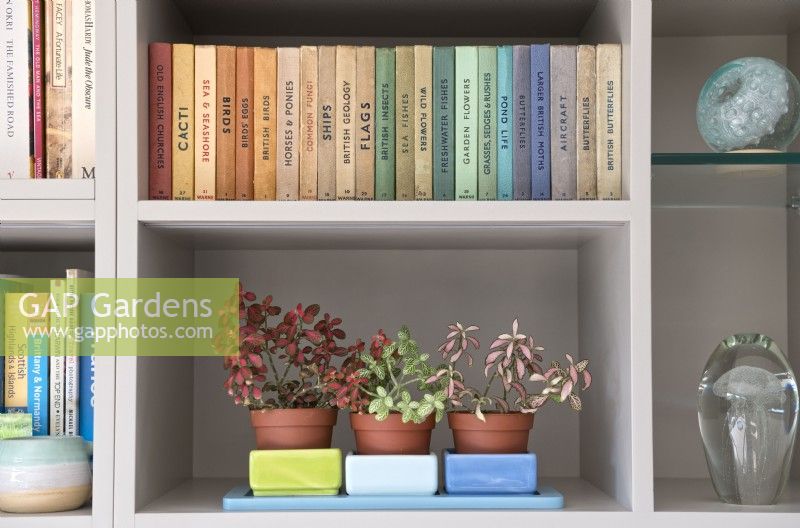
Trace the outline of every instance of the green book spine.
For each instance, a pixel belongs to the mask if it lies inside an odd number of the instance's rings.
[[[455,51],[453,47],[435,47],[433,53],[434,117],[434,163],[433,172],[434,200],[454,200],[455,183],[454,178],[454,130],[455,122],[454,93],[455,69],[454,57]]]
[[[455,136],[456,150],[456,200],[476,200],[478,192],[478,106],[478,99],[480,92],[478,85],[478,51],[476,46],[458,46],[455,51],[456,99],[456,132]]]
[[[375,200],[395,200],[395,48],[377,48],[375,60],[376,76],[375,83],[377,111],[375,117],[377,135],[376,142],[375,173]]]
[[[478,200],[495,200],[497,196],[497,152],[496,137],[497,115],[496,107],[497,87],[497,49],[493,46],[480,46],[478,59],[480,99],[479,131],[480,141],[480,159],[478,181]]]

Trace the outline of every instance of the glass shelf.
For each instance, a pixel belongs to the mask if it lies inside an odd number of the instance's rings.
[[[651,158],[651,165],[667,165],[789,165],[800,164],[800,152],[733,152],[725,153],[704,152],[700,153],[652,153]]]

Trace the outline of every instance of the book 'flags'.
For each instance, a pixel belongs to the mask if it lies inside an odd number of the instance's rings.
[[[363,200],[373,200],[375,195],[375,65],[375,48],[370,46],[362,46],[357,48],[356,67],[357,71],[356,88],[357,121],[356,134],[356,199]]]
[[[551,196],[550,109],[550,44],[536,44],[531,47],[531,88],[533,140],[531,152],[532,158],[532,200],[550,200]]]

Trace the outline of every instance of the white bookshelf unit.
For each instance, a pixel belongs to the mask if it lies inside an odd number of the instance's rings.
[[[124,0],[117,2],[118,128],[132,132],[118,147],[118,225],[120,277],[235,276],[260,294],[273,293],[278,303],[315,302],[342,318],[349,337],[368,337],[381,327],[393,332],[406,322],[423,345],[435,349],[450,318],[477,321],[487,334],[505,329],[516,315],[554,357],[571,351],[592,361],[596,381],[581,416],[555,408],[539,415],[530,446],[540,454],[542,480],[564,489],[567,506],[560,512],[400,512],[258,513],[223,512],[220,498],[235,484],[246,481],[248,452],[254,447],[247,414],[231,402],[223,390],[224,370],[215,358],[117,358],[117,417],[116,425],[115,526],[222,526],[250,521],[304,527],[327,517],[340,526],[348,519],[391,526],[439,523],[455,518],[467,526],[481,526],[499,514],[520,525],[546,519],[574,527],[600,518],[610,525],[630,523],[638,511],[652,511],[650,368],[650,348],[649,217],[649,100],[650,4],[636,0],[496,1],[489,10],[482,1],[412,1],[379,7],[371,2],[245,1]],[[621,42],[624,47],[623,202],[165,202],[147,201],[147,46],[151,41],[284,45],[303,43],[395,43],[540,42]],[[346,413],[340,413],[333,444],[346,450],[354,447]],[[432,449],[439,451],[453,441],[444,421],[434,433]],[[310,21],[300,28],[298,16]]]
[[[98,277],[237,277],[258,294],[273,293],[279,306],[314,302],[343,319],[349,340],[408,324],[418,341],[433,352],[451,319],[478,323],[483,341],[506,328],[514,317],[546,347],[546,361],[568,352],[590,360],[595,380],[580,415],[549,407],[537,416],[529,448],[539,454],[541,481],[565,493],[565,509],[560,511],[230,512],[222,510],[222,495],[247,479],[247,457],[255,442],[245,410],[235,407],[221,387],[226,375],[219,358],[122,357],[98,362],[93,503],[75,513],[0,517],[0,526],[39,526],[147,528],[182,526],[213,528],[245,524],[302,527],[318,524],[400,527],[456,524],[471,528],[493,524],[582,526],[796,526],[800,520],[800,460],[797,456],[789,487],[776,507],[735,507],[719,503],[710,485],[696,423],[696,387],[704,363],[722,336],[755,329],[775,336],[800,371],[800,216],[785,207],[789,196],[800,193],[800,170],[789,164],[771,167],[651,166],[651,152],[706,152],[693,120],[697,92],[707,76],[728,57],[759,54],[776,58],[800,74],[800,0],[410,0],[385,4],[363,0],[98,0],[98,157],[96,182],[0,182],[0,270],[49,277],[72,265],[93,268]],[[154,41],[261,45],[446,43],[621,42],[623,46],[623,201],[614,202],[185,202],[148,201],[148,44]],[[333,444],[346,450],[354,446],[346,414],[340,413]],[[445,421],[434,431],[432,448],[438,451],[453,442]]]

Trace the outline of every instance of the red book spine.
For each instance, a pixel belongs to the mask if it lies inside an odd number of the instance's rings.
[[[149,200],[172,200],[172,55],[171,44],[165,43],[150,43],[149,48],[149,107],[150,111],[149,126],[149,148],[150,156],[149,179]]]
[[[32,98],[33,110],[31,115],[34,171],[34,178],[44,178],[44,173],[44,94],[43,78],[44,66],[42,30],[43,26],[43,6],[41,0],[33,0],[31,4],[32,60]]]

